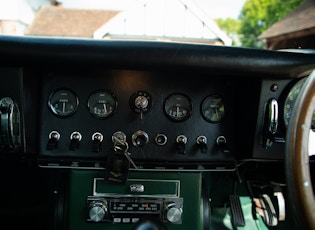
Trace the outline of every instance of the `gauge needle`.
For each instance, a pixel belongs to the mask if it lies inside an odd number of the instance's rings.
[[[176,114],[178,118],[179,116],[179,107],[177,105]]]
[[[217,107],[216,110],[215,108],[217,118],[219,118],[219,115]]]
[[[107,110],[105,102],[103,105],[104,109],[104,113],[107,114]]]
[[[63,112],[65,112],[65,102],[63,102]]]

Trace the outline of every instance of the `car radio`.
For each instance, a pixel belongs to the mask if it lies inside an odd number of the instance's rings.
[[[183,202],[183,198],[180,197],[180,180],[163,180],[129,179],[126,184],[127,185],[111,185],[111,190],[107,191],[108,186],[107,185],[103,178],[94,178],[93,191],[93,195],[87,197],[87,222],[119,223],[125,224],[136,223],[142,220],[157,220],[165,223],[176,224],[182,224]],[[116,188],[113,190],[113,186]]]

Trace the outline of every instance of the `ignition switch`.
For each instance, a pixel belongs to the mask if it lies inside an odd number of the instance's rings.
[[[131,110],[139,114],[140,119],[143,119],[143,114],[147,112],[150,109],[152,100],[150,94],[144,91],[139,91],[133,94],[132,94],[129,100],[129,102]]]

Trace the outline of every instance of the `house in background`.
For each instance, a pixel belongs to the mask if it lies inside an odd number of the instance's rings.
[[[300,5],[281,20],[273,25],[257,38],[265,40],[265,45],[267,49],[275,50],[284,49],[315,49],[315,0],[306,0],[300,4]]]
[[[38,11],[34,20],[26,30],[24,35],[37,36],[74,37],[82,37],[98,39],[127,39],[160,40],[203,43],[212,44],[231,45],[232,41],[218,26],[215,22],[208,17],[196,6],[189,0],[147,0],[137,2],[137,4],[123,11],[95,10],[90,9],[88,10],[64,8],[65,7],[44,7]]]
[[[122,12],[106,23],[94,33],[94,38],[99,39],[129,39],[160,40],[202,43],[224,45],[231,45],[232,41],[218,26],[213,20],[212,20],[200,9],[189,0],[148,0],[144,1],[140,1],[138,4],[131,8]]]
[[[33,21],[25,31],[25,35],[32,36],[41,36],[64,37],[73,37],[88,38],[92,38],[95,31],[105,23],[119,13],[119,11],[101,10],[87,10],[79,9],[65,8],[61,6],[47,6],[39,9]]]
[[[23,35],[26,28],[32,21],[34,17],[37,10],[42,6],[54,4],[55,1],[45,0],[0,0],[0,35]]]

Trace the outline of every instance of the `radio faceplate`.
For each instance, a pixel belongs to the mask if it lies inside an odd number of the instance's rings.
[[[135,223],[141,220],[158,220],[165,223],[176,224],[182,224],[183,202],[183,198],[180,197],[180,180],[157,180],[135,179],[129,179],[125,186],[117,186],[115,190],[111,185],[111,190],[108,190],[108,187],[103,178],[94,178],[93,187],[93,195],[87,197],[87,222],[121,223],[126,224]]]

